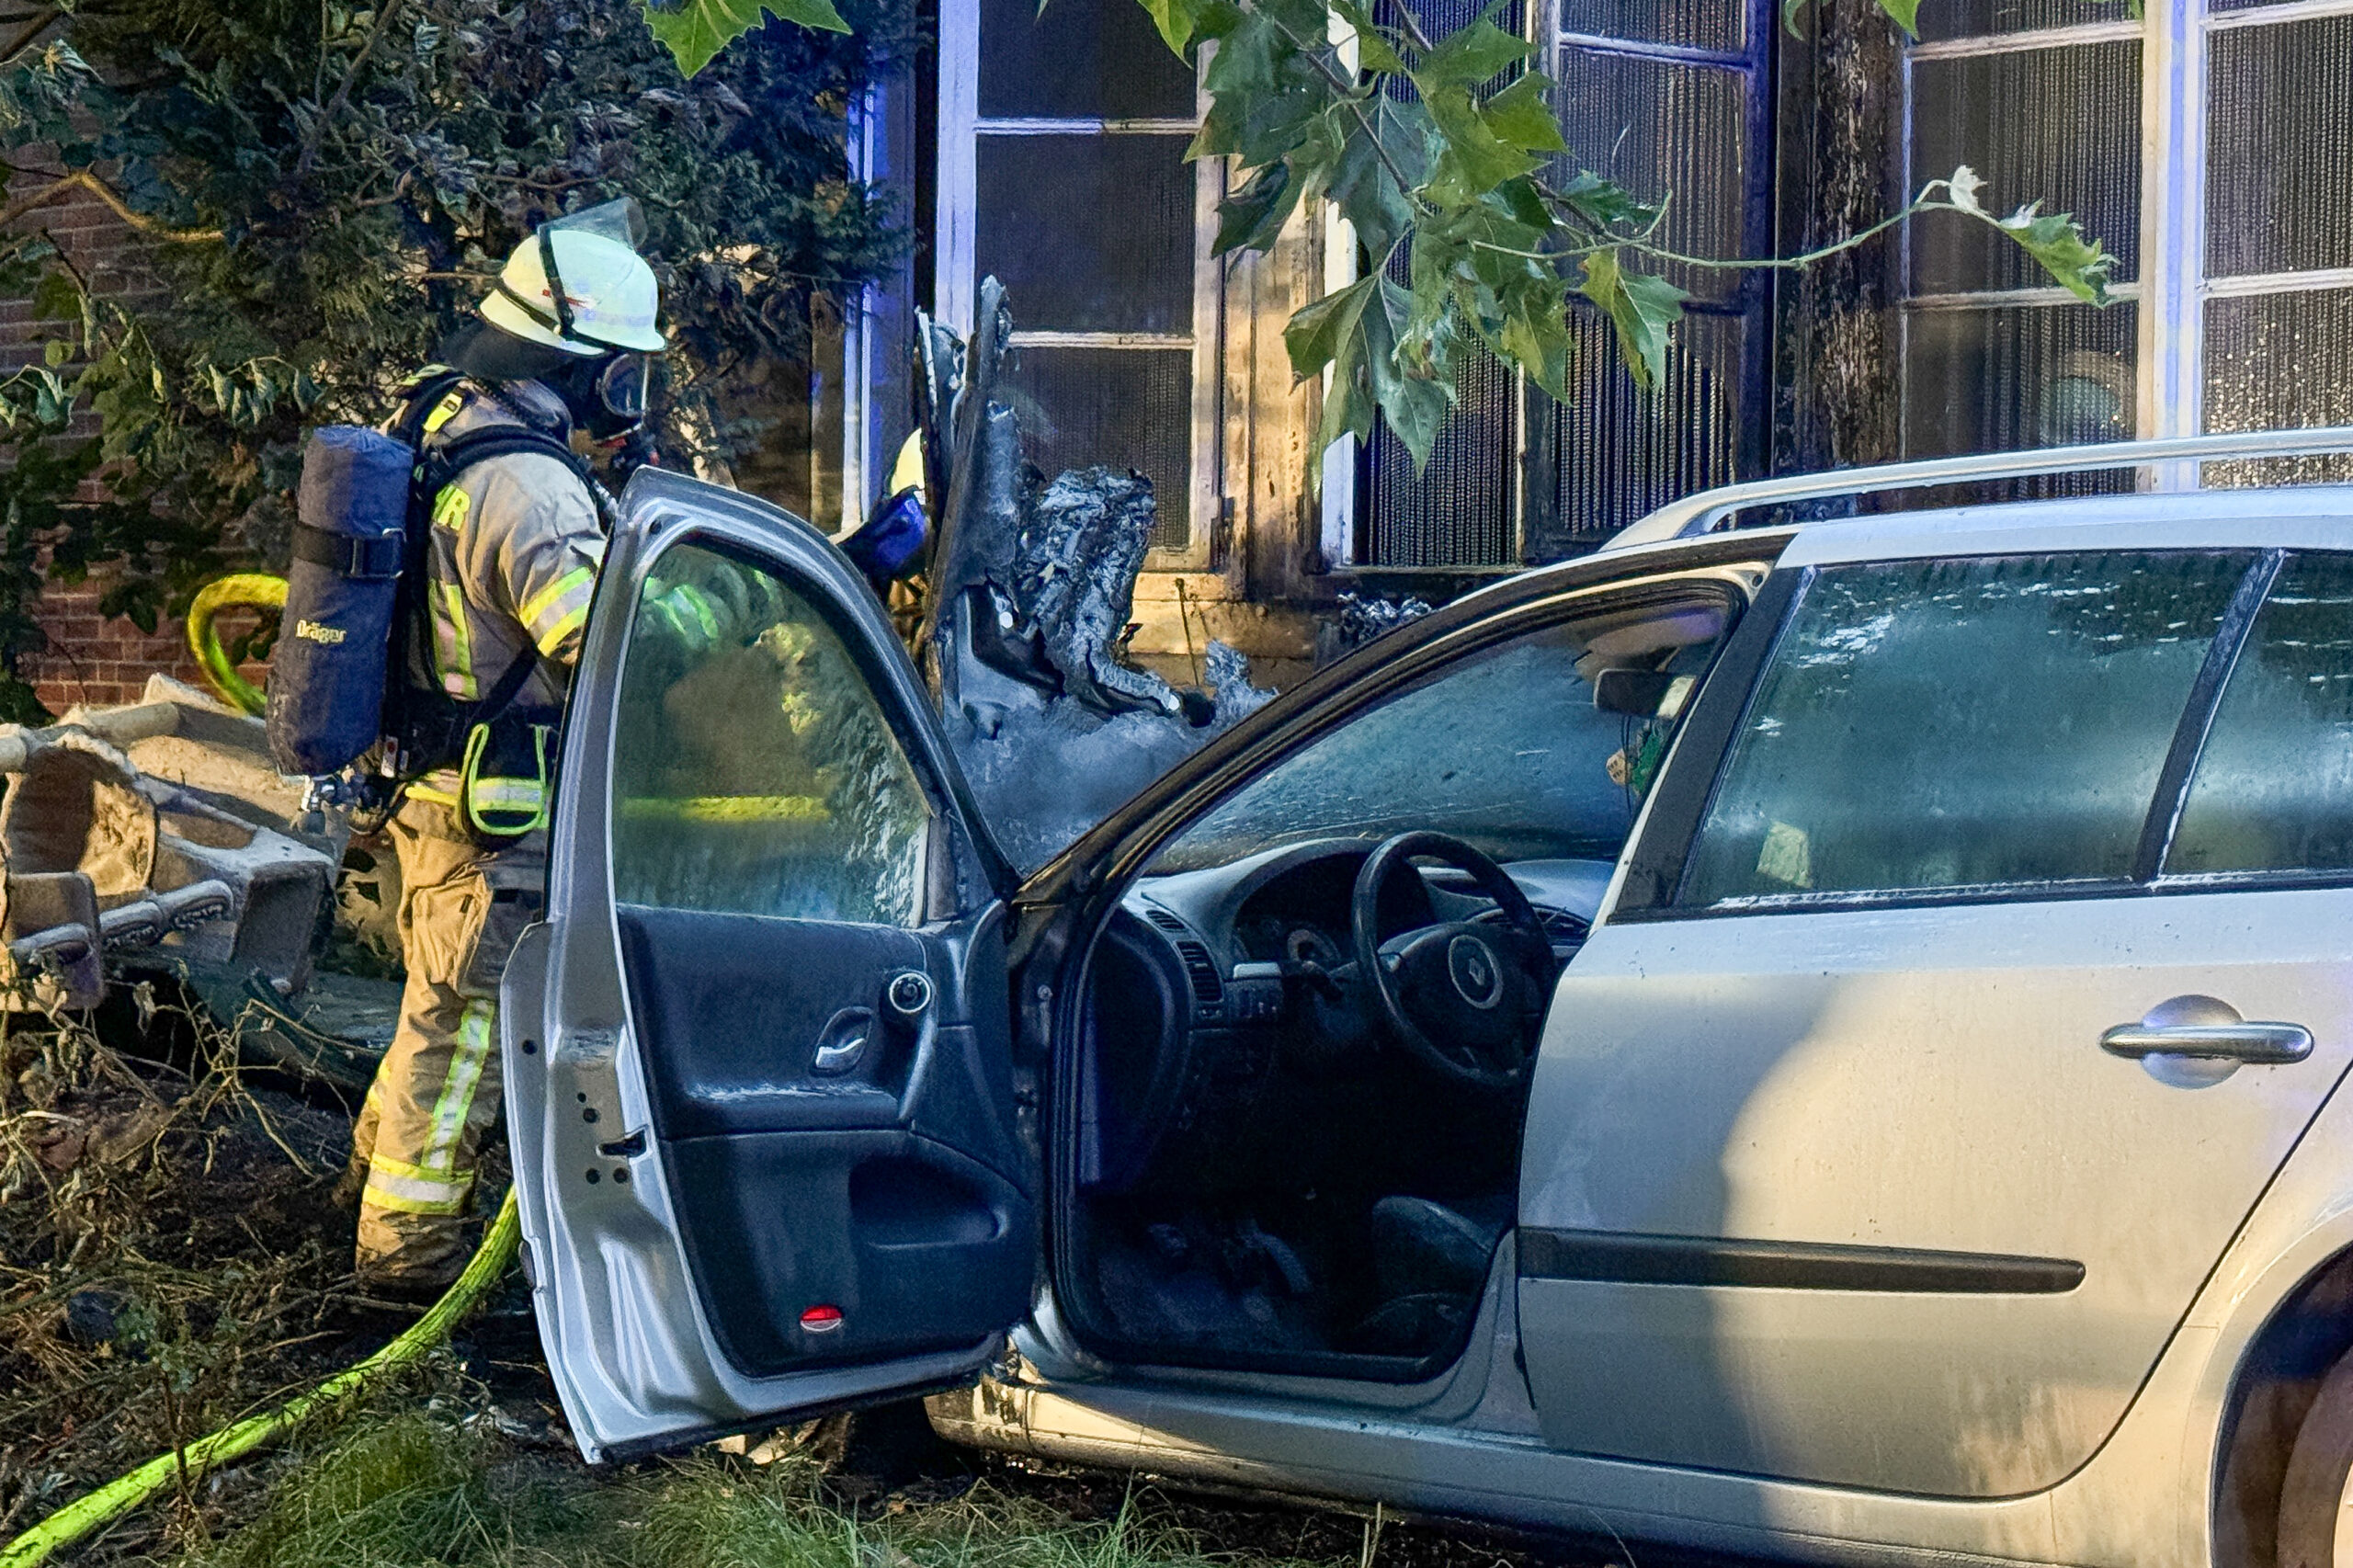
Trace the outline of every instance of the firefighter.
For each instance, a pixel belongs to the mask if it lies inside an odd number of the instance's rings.
[[[634,205],[620,202],[550,223],[515,250],[472,322],[443,349],[449,366],[465,376],[425,416],[426,444],[506,424],[554,437],[548,449],[489,457],[462,469],[433,496],[426,584],[432,645],[411,651],[412,708],[476,718],[409,763],[426,765],[388,824],[402,874],[398,926],[407,974],[396,1034],[362,1108],[344,1190],[359,1199],[355,1276],[369,1291],[416,1301],[439,1293],[462,1269],[480,1149],[501,1105],[496,1017],[498,979],[520,933],[543,906],[549,755],[605,544],[601,495],[585,464],[558,456],[561,447],[617,449],[642,426],[654,359],[665,348],[655,275],[637,253]]]

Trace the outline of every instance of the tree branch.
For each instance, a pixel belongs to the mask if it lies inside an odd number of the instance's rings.
[[[1635,238],[1618,242],[1630,249],[1656,259],[1715,270],[1772,270],[1802,268],[1859,246],[1915,216],[1927,211],[1949,210],[1985,219],[1985,214],[1973,212],[1952,202],[1932,199],[1927,192],[1938,182],[1932,182],[1918,198],[1881,222],[1818,248],[1791,256],[1731,260],[1694,256],[1659,247]]]
[[[0,47],[0,66],[11,62],[66,14],[62,7],[51,6],[35,17]]]
[[[0,207],[0,226],[4,226],[77,188],[91,193],[119,219],[142,235],[173,243],[188,244],[224,242],[226,235],[222,229],[177,228],[131,209],[119,195],[87,169],[80,169],[63,176],[39,189]]]
[[[1433,49],[1434,45],[1407,0],[1395,0],[1394,6],[1407,39],[1418,52],[1426,54]]]
[[[1425,207],[1413,185],[1392,157],[1374,123],[1366,116],[1358,94],[1358,84],[1341,75],[1336,67],[1323,58],[1317,48],[1300,39],[1271,11],[1259,11],[1319,73],[1350,110],[1369,139],[1376,156],[1408,203],[1418,210]]]
[[[331,100],[324,107],[313,127],[292,173],[297,179],[307,176],[314,164],[327,128],[346,107],[356,80],[393,15],[400,9],[400,0],[381,0],[359,49],[343,75]]]

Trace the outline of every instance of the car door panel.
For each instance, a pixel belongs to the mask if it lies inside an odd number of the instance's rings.
[[[2265,632],[2279,553],[2131,550],[2128,539],[2056,554],[2044,538],[1965,558],[1927,527],[1921,541],[1845,557],[1810,536],[1784,564],[1811,574],[1754,693],[1711,692],[1742,711],[1693,720],[1730,747],[1671,761],[1636,857],[1658,869],[1625,885],[1562,982],[1536,1074],[1523,1173],[1520,1299],[1530,1381],[1549,1440],[1579,1451],[1895,1492],[1975,1498],[2027,1494],[2064,1480],[2113,1432],[2232,1238],[2353,1060],[2353,1005],[2346,983],[2353,892],[2277,883],[2226,890],[2162,874],[2186,784],[2241,662],[2309,648],[2307,628]],[[2188,997],[2309,1028],[2315,1045],[2306,1059],[2263,1066],[2120,1056],[2103,1038]],[[2268,842],[2260,823],[2229,842]]]
[[[625,904],[616,911],[631,1009],[648,1049],[665,1063],[653,1084],[656,1129],[665,1140],[848,1126],[889,1127],[898,1121],[918,1040],[915,1029],[890,1026],[879,978],[928,968],[923,940],[913,933],[885,927],[752,917]],[[859,1058],[845,1071],[820,1074],[814,1060],[835,1021],[846,1013],[869,1025]]]
[[[984,1062],[975,1025],[956,1016],[953,994],[928,978],[973,960],[1002,970],[1002,945],[992,923],[970,960],[938,937],[884,927],[623,906],[617,912],[632,1014],[652,1062],[654,1129],[671,1153],[679,1226],[706,1314],[733,1363],[756,1376],[961,1346],[1006,1324],[1005,1302],[1020,1301],[1032,1269],[1028,1199],[1010,1174],[1017,1165],[1008,1125],[979,1110],[1008,1095],[1002,1051]],[[890,1005],[888,987],[913,972],[939,997],[910,1020]],[[832,1034],[856,1044],[856,1056],[827,1072],[814,1063]],[[813,1335],[799,1327],[799,1312],[831,1307],[839,1324]]]
[[[1909,1492],[1990,1497],[2042,1489],[2078,1467],[2114,1426],[2239,1223],[2353,1057],[2353,1022],[2338,966],[2353,930],[2339,893],[2283,893],[1833,913],[1619,926],[1597,930],[1561,986],[1539,1069],[1523,1189],[1521,1310],[1536,1396],[1552,1442],[1586,1451]],[[2242,1069],[2211,1088],[2186,1090],[2099,1048],[2103,1031],[2187,993],[2231,1000],[2245,1015],[2304,1022],[2321,1043],[2304,1062]],[[1729,1244],[1785,1244],[1779,1270],[1741,1264]],[[1579,1243],[1665,1237],[1652,1260]],[[2264,960],[2222,961],[2234,933],[2262,936]]]
[[[550,918],[508,972],[502,1015],[518,1183],[549,1361],[574,1430],[591,1458],[627,1452],[967,1376],[1025,1310],[1036,1264],[1033,1161],[1017,1132],[1004,965],[1002,878],[904,655],[863,584],[814,532],[760,502],[652,473],[632,488],[603,574],[569,724],[551,860]]]

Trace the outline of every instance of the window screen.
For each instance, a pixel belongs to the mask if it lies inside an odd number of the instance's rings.
[[[1456,380],[1457,412],[1422,470],[1381,421],[1360,459],[1355,561],[1378,566],[1487,566],[1558,559],[1584,551],[1662,503],[1733,479],[1761,462],[1765,412],[1768,291],[1756,277],[1663,262],[1659,269],[1695,297],[1676,329],[1665,376],[1655,389],[1634,390],[1605,318],[1573,301],[1570,405],[1525,394],[1518,373],[1474,347]],[[1561,0],[1556,6],[1421,0],[1415,12],[1433,33],[1485,15],[1515,32],[1534,17],[1551,33],[1545,67],[1559,84],[1550,95],[1576,164],[1606,173],[1666,210],[1654,240],[1667,249],[1723,259],[1768,254],[1771,247],[1769,65],[1776,13],[1752,0]],[[1392,259],[1393,277],[1405,277],[1404,256]]]
[[[2141,117],[2142,47],[2139,40],[2073,37],[2053,24],[2124,18],[2121,3],[2056,6],[2044,0],[1975,0],[1921,18],[1927,40],[1908,50],[1909,176],[1913,189],[1967,163],[1986,180],[1986,201],[2005,210],[2030,199],[2075,215],[2117,256],[2117,279],[2136,278],[2143,174]],[[2129,304],[2098,311],[2059,290],[2019,247],[1981,222],[1956,214],[1927,213],[1904,230],[1901,444],[1904,456],[1920,457],[2127,439],[2136,433],[2136,325]],[[1991,483],[1972,492],[1990,498],[2131,489],[2131,473],[2097,472]]]
[[[2173,735],[2222,614],[2252,557],[2243,553],[2084,553],[1845,565],[1823,570],[1808,588],[1770,659],[1705,816],[1679,903],[1698,906],[1862,892],[1896,892],[2127,879]]]
[[[2232,673],[2200,759],[2165,868],[2167,874],[2353,869],[2353,557],[2318,553],[2291,561],[2268,598]]]
[[[641,592],[623,671],[613,768],[612,869],[617,901],[667,908],[905,926],[918,924],[931,806],[847,646],[813,606],[764,569],[692,544],[668,551]]]

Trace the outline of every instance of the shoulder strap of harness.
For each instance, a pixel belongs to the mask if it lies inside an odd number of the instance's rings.
[[[417,683],[420,651],[431,647],[430,609],[426,587],[432,507],[439,494],[471,466],[494,458],[528,452],[557,458],[585,485],[592,479],[586,465],[566,444],[547,432],[522,426],[496,426],[445,439],[437,437],[436,412],[453,396],[462,396],[466,379],[460,372],[443,370],[423,374],[406,389],[408,401],[392,431],[416,450],[400,591],[405,602],[396,616],[392,665],[392,733],[402,741],[404,751],[428,754],[402,757],[402,773],[413,776],[447,760],[429,754],[457,743],[474,726],[500,719],[520,692],[540,657],[527,635],[524,647],[480,701],[463,705]]]

